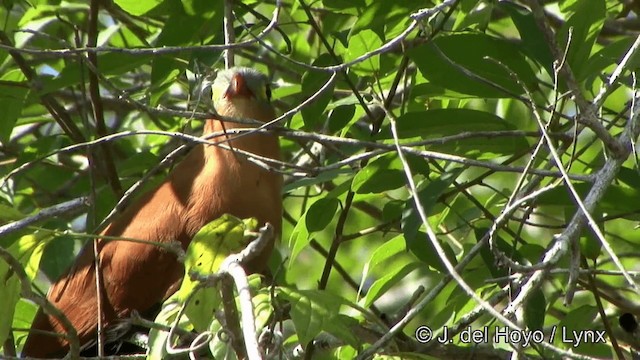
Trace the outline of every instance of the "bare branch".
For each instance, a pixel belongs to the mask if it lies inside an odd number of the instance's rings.
[[[86,197],[82,197],[76,199],[64,202],[44,209],[32,216],[1,226],[0,227],[0,237],[5,236],[39,222],[56,217],[76,214],[88,206],[87,199]]]

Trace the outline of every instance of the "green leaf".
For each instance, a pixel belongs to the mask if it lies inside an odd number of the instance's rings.
[[[145,172],[150,168],[156,165],[159,161],[158,157],[149,151],[143,151],[134,154],[131,156],[119,162],[118,167],[118,173],[121,177],[136,176]]]
[[[40,270],[50,279],[59,279],[71,265],[75,258],[74,245],[76,239],[71,235],[65,234],[63,235],[57,236],[48,243],[44,249],[40,265]]]
[[[355,106],[351,104],[349,105],[344,105],[335,107],[330,113],[328,121],[328,128],[330,133],[334,133],[339,131],[343,129],[353,118],[355,113]]]
[[[376,354],[373,359],[376,360],[433,360],[438,359],[435,357],[414,352],[391,352],[388,354]],[[347,359],[349,358],[344,358]]]
[[[489,246],[484,246],[480,251],[481,257],[485,266],[487,267],[491,274],[494,278],[498,278],[503,277],[508,275],[508,269],[502,267],[498,268],[496,265],[496,260]],[[500,251],[508,251],[512,249],[508,245],[498,234],[494,234],[494,241],[497,245]],[[475,236],[478,242],[483,238],[485,234],[487,234],[490,228],[488,227],[476,227],[474,230]]]
[[[540,289],[537,289],[532,292],[531,296],[529,296],[526,302],[526,306],[523,307],[524,311],[524,317],[528,330],[542,330],[544,327],[544,321],[546,312],[546,308],[547,304],[544,294]]]
[[[637,212],[640,208],[640,203],[633,201],[629,201],[629,199],[636,199],[640,198],[640,191],[635,188],[630,188],[612,183],[607,189],[602,199],[598,203],[597,207],[598,211],[609,214],[607,216],[616,216],[616,214],[620,214]],[[542,194],[536,202],[540,205],[546,205],[563,206],[573,208],[576,206],[572,196],[570,196],[567,189],[563,187],[559,187]],[[573,185],[583,201],[593,184],[583,183],[577,183]]]
[[[148,64],[152,57],[144,55],[132,55],[117,53],[107,53],[98,55],[98,65],[101,74],[107,77],[118,76],[139,68],[143,65]],[[88,79],[88,71],[86,67],[75,62],[71,62],[54,78],[42,77],[43,87],[39,94],[46,94],[71,86],[79,84],[83,80]]]
[[[270,289],[266,288],[260,288],[261,284],[259,276],[254,274],[249,277],[250,286],[253,294],[252,300],[254,311],[256,331],[256,335],[260,336],[265,328],[269,325],[274,313],[274,306],[271,302],[271,298]],[[219,335],[213,338],[209,343],[209,348],[214,359],[235,359],[235,353],[228,339],[223,340]],[[214,334],[222,334],[226,327],[220,321],[214,320],[208,330]],[[236,296],[236,305],[239,310],[241,308]]]
[[[148,342],[149,346],[149,352],[147,356],[147,360],[161,360],[167,358],[169,354],[167,353],[165,345],[169,339],[168,332],[154,328],[149,331],[149,338]],[[156,323],[168,326],[172,326],[178,318],[180,307],[175,301],[166,301],[160,312],[156,317],[154,321]],[[187,318],[182,316],[177,326],[183,329],[191,329],[192,327]]]
[[[372,30],[379,34],[383,32],[383,27],[390,12],[393,5],[391,1],[373,1],[366,7],[364,12],[359,15],[356,22],[351,29],[349,36],[350,37],[355,35],[362,31],[368,30]]]
[[[589,226],[583,227],[579,237],[580,253],[587,259],[595,261],[601,254],[602,243]],[[600,212],[592,212],[591,214],[601,231],[605,232],[605,222],[601,220],[604,216],[604,214]],[[576,213],[570,208],[564,208],[565,222],[568,223],[574,215]]]
[[[358,350],[350,346],[342,346],[335,348],[335,349],[332,354],[331,354],[334,359],[353,359],[357,358],[358,352]],[[377,359],[378,357],[379,356],[374,357]]]
[[[534,59],[545,68],[548,74],[553,74],[553,58],[548,43],[536,22],[531,11],[513,2],[506,1],[502,1],[497,3],[497,7],[507,12],[510,16],[518,30],[522,43],[522,47],[525,53],[532,59]]]
[[[539,261],[544,255],[546,251],[545,248],[537,244],[524,243],[518,247],[513,256],[516,261],[523,262],[535,263]],[[505,242],[501,242],[499,245],[503,251],[509,250],[513,249],[513,246],[509,245]]]
[[[408,23],[407,16],[423,5],[421,3],[413,0],[395,0],[393,1],[369,1],[363,12],[358,16],[357,20],[350,30],[349,37],[354,36],[362,31],[372,30],[380,36],[384,41],[384,36],[398,26],[406,27],[405,23]],[[345,1],[346,4],[351,1]]]
[[[303,346],[307,344],[322,331],[326,331],[355,347],[360,347],[360,340],[352,330],[354,323],[354,319],[346,316],[342,316],[339,312],[342,305],[349,304],[346,300],[338,296],[325,291],[315,290],[298,290],[290,288],[279,287],[277,293],[278,298],[291,302],[291,309],[290,314],[299,339]]]
[[[448,271],[443,261],[439,256],[433,244],[425,232],[418,232],[412,241],[407,241],[407,247],[420,261],[441,273],[447,273]],[[453,251],[448,244],[442,241],[438,240],[449,261],[455,266],[457,264],[457,260]]]
[[[188,247],[185,260],[185,274],[194,273],[201,276],[211,275],[215,274],[226,257],[243,249],[249,240],[245,235],[245,230],[252,230],[258,227],[256,219],[241,220],[230,215],[226,214],[204,226],[195,236]],[[221,299],[218,288],[212,287],[199,287],[199,280],[192,280],[190,276],[185,276],[179,291],[172,297],[179,301],[183,302],[190,297],[190,301],[185,309],[185,313],[197,331],[202,331],[208,328],[215,310],[220,306]]]
[[[405,202],[401,200],[394,200],[387,202],[384,206],[382,213],[382,221],[388,222],[396,220],[401,218],[405,204]]]
[[[582,1],[576,2],[573,8],[575,12],[563,25],[557,33],[558,41],[559,46],[564,49],[570,40],[569,47],[566,58],[578,81],[582,80],[589,75],[582,70],[585,68],[586,60],[590,58],[591,51],[596,40],[604,24],[606,11],[604,0],[592,0],[590,1]],[[569,37],[570,28],[572,31],[571,37]]]
[[[320,199],[312,204],[307,210],[305,217],[306,227],[309,233],[324,230],[329,225],[335,214],[339,204],[338,199],[326,197]]]
[[[0,224],[19,220],[25,217],[25,215],[23,214],[18,210],[14,207],[13,207],[0,203]]]
[[[13,329],[25,329],[30,327],[36,314],[38,310],[38,306],[29,300],[24,299],[20,299],[16,305],[14,314],[13,323],[12,325]],[[18,347],[22,345],[26,341],[27,333],[20,331],[14,331],[14,337],[15,343]]]
[[[401,164],[396,155],[388,155],[382,156],[374,160],[369,163],[355,175],[352,184],[352,189],[357,193],[363,194],[370,193],[379,193],[401,187],[405,184],[405,178],[404,173],[401,169]],[[392,168],[392,162],[395,162]]]
[[[171,16],[164,24],[162,31],[158,37],[156,46],[193,46],[195,42],[202,43],[207,43],[217,31],[214,25],[222,23],[223,9],[223,2],[214,2],[207,6],[208,12],[203,9],[194,14],[189,13],[202,6],[186,0],[182,6],[177,3],[171,3]],[[164,93],[168,90],[168,86],[174,83],[178,75],[184,72],[189,63],[188,58],[191,54],[185,53],[160,56],[154,58],[151,73],[152,94],[151,104],[155,106]],[[197,52],[190,56],[197,57],[201,52]]]
[[[409,50],[410,57],[417,65],[423,76],[432,84],[462,94],[483,98],[503,98],[524,93],[523,87],[515,81],[510,72],[517,74],[521,81],[531,89],[535,89],[537,81],[535,74],[518,46],[508,41],[476,33],[460,33],[456,34],[440,36],[429,43]],[[486,81],[496,85],[501,88],[490,85]],[[505,66],[498,65],[495,60]]]
[[[316,129],[320,125],[323,118],[322,114],[332,98],[335,85],[331,85],[322,94],[317,97],[315,101],[303,108],[301,112],[304,122],[306,128],[312,130]],[[302,92],[301,94],[304,99],[311,97],[319,91],[327,82],[330,78],[331,74],[327,72],[321,72],[310,70],[305,73],[302,78],[301,88]],[[325,53],[319,56],[313,63],[314,66],[323,66],[334,65],[335,61],[330,55]]]
[[[478,4],[479,0],[461,0],[458,4],[460,10],[460,14],[454,18],[454,24],[451,29],[460,30],[468,29],[476,24],[483,24],[479,26],[482,28],[486,28],[486,15],[481,15],[484,9],[478,11],[474,11]],[[492,5],[488,4],[485,8],[491,13]]]
[[[0,109],[3,109],[0,113],[0,142],[4,144],[8,144],[10,136],[17,121],[20,116],[26,100],[30,91],[26,83],[24,82],[25,78],[23,74],[15,72],[5,74],[0,79],[4,81],[0,86]]]
[[[419,268],[421,264],[417,262],[413,262],[400,266],[394,266],[384,273],[384,275],[379,278],[366,290],[366,294],[362,301],[362,306],[366,308],[370,306],[373,302],[386,293],[388,289],[395,285],[410,273]]]
[[[322,0],[323,6],[332,10],[337,10],[337,11],[355,8],[365,8],[366,4],[365,0],[352,0],[348,1],[340,0]]]
[[[10,333],[16,306],[20,298],[20,281],[16,276],[12,274],[13,271],[9,268],[8,264],[1,260],[0,261],[0,274],[1,278],[0,283],[0,340],[4,343]]]
[[[448,173],[433,181],[425,181],[418,185],[418,199],[428,215],[433,215],[433,209],[439,197],[455,180],[459,176],[463,169],[459,168]],[[419,229],[423,225],[413,198],[406,200],[402,218],[402,231],[409,245],[416,237]]]
[[[303,215],[298,221],[291,233],[289,240],[288,246],[291,250],[291,253],[289,263],[289,267],[291,268],[300,252],[309,244],[310,240],[309,232],[306,225],[306,221]]]
[[[22,236],[21,237],[11,236],[5,239],[5,244],[11,244],[3,247],[18,261],[26,273],[27,279],[32,281],[36,276],[42,254],[44,244],[52,238],[49,232],[37,232],[36,233]],[[0,344],[4,344],[11,329],[13,322],[16,306],[20,298],[20,292],[21,284],[13,269],[4,260],[0,259]]]
[[[344,340],[348,344],[356,348],[361,348],[362,344],[362,340],[357,336],[354,330],[358,325],[358,320],[351,316],[343,314],[337,314],[331,320],[324,323],[325,330],[339,339]]]
[[[564,331],[570,338],[573,331],[579,332],[583,332],[587,329],[593,329],[593,322],[598,314],[598,309],[594,306],[588,305],[584,305],[577,308],[572,309],[562,317],[557,327],[557,332]],[[572,343],[564,341],[562,336],[556,336],[555,338],[554,345],[564,348],[572,348]],[[559,333],[558,335],[563,335]]]
[[[371,161],[362,169],[356,174],[352,182],[352,188],[355,192],[360,194],[377,193],[395,189],[405,185],[406,181],[405,173],[403,169],[403,165],[398,155],[393,153],[381,156]],[[407,162],[414,175],[420,174],[427,177],[429,169],[424,159],[413,156],[407,156]]]
[[[349,38],[349,45],[345,62],[351,61],[367,53],[377,49],[382,45],[382,41],[374,31],[370,30],[364,30],[359,32],[355,35]],[[375,55],[362,62],[355,64],[352,68],[355,72],[364,75],[375,73],[380,69],[380,55]]]
[[[399,235],[385,242],[372,252],[371,256],[366,264],[365,264],[362,277],[366,278],[369,268],[371,271],[375,271],[381,263],[398,254],[402,252],[406,249],[406,246],[403,235]]]
[[[577,4],[581,0],[560,0],[558,5],[561,12],[566,14],[570,14],[575,13],[575,9]]]
[[[621,182],[630,188],[636,188],[640,187],[640,174],[635,170],[624,166],[620,168],[620,169],[617,175],[616,180]]]
[[[325,197],[313,203],[300,218],[293,230],[289,239],[289,247],[291,251],[289,266],[293,265],[295,260],[298,255],[309,243],[311,239],[311,235],[315,232],[324,230],[329,224],[333,218],[339,204],[338,200],[329,194]]]
[[[420,137],[424,139],[435,139],[468,133],[472,136],[474,132],[485,131],[491,131],[495,132],[517,130],[515,126],[496,115],[488,112],[461,108],[447,108],[422,111],[415,111],[406,113],[398,118],[397,125],[398,137],[402,139]],[[501,155],[509,155],[528,148],[528,143],[523,136],[495,137],[482,137],[478,136],[449,142],[441,144],[436,143],[428,146],[430,150],[448,153],[462,154],[480,158],[494,158],[496,154]],[[379,137],[384,138],[391,138],[391,131],[388,124],[381,131]]]
[[[617,66],[619,61],[630,49],[635,39],[623,38],[606,45],[587,60],[584,65],[582,71],[586,80],[588,85],[587,88],[591,87],[594,80],[600,78],[605,70],[610,67]],[[637,52],[631,56],[627,65],[627,70],[634,70],[640,67],[640,54]]]
[[[170,85],[176,81],[178,76],[186,69],[187,63],[185,59],[180,59],[179,57],[159,56],[153,60],[152,66],[151,77],[152,90],[151,105],[153,106],[157,105],[162,95],[169,89]]]
[[[108,40],[108,44],[114,47],[127,48],[144,47],[148,45],[144,38],[139,38],[129,27],[121,26],[113,30],[117,31],[117,36],[110,36]]]
[[[359,286],[358,293],[362,292],[364,284],[368,277],[370,272],[380,271],[378,269],[379,264],[396,255],[406,249],[406,243],[402,235],[399,235],[385,242],[374,251],[368,261],[364,265],[361,278],[361,282]]]
[[[252,300],[254,307],[254,314],[256,321],[256,327],[260,335],[261,329],[269,325],[270,321],[272,318],[274,310],[274,305],[271,301],[271,289],[264,287],[259,289],[255,296],[253,296]],[[250,279],[255,278],[260,279],[260,275],[254,274],[250,276]],[[262,285],[262,283],[258,281],[258,285]]]
[[[292,182],[287,184],[283,188],[283,193],[288,193],[296,189],[303,187],[311,186],[327,182],[335,179],[339,176],[343,174],[351,174],[353,170],[336,169],[323,172],[314,177],[306,177]]]
[[[163,2],[163,0],[115,0],[115,2],[121,9],[134,16],[138,16],[143,15]]]
[[[569,330],[577,330],[590,329],[592,322],[598,314],[598,311],[596,307],[589,305],[583,305],[573,310],[566,314],[561,320],[559,325],[564,326]]]

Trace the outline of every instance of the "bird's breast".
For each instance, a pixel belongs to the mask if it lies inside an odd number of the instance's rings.
[[[209,146],[205,149],[206,157],[204,169],[194,181],[189,205],[193,226],[198,228],[225,213],[229,213],[240,218],[256,217],[261,223],[269,222],[280,231],[282,209],[281,198],[282,178],[280,174],[267,170],[249,161],[245,155],[237,153],[234,149],[241,149],[247,152],[274,159],[280,159],[277,138],[273,136],[257,135],[244,138],[242,143],[236,142],[231,145],[232,150]]]

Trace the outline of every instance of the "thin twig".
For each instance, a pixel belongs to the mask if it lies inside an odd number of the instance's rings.
[[[223,21],[224,33],[224,44],[228,46],[235,43],[235,32],[233,24],[234,20],[233,9],[233,0],[224,0],[224,17]],[[234,51],[234,47],[229,47],[223,51],[225,63],[225,68],[229,69],[235,66]]]
[[[338,63],[341,59],[336,54],[333,47],[327,39],[310,11],[310,7],[306,4],[304,0],[299,0],[302,8],[304,10],[310,25],[318,36],[329,55]],[[369,118],[371,123],[374,121],[374,117],[356,86],[353,82],[345,68],[339,71],[347,85],[358,101],[358,102]]]
[[[76,329],[63,312],[62,312],[46,298],[34,292],[31,288],[31,282],[22,265],[7,249],[0,247],[0,258],[8,264],[14,275],[18,277],[21,287],[21,296],[32,301],[42,308],[44,312],[51,315],[57,319],[67,333],[65,337],[68,341],[69,347],[69,352],[65,358],[76,359],[79,357],[80,347],[78,335]]]
[[[170,54],[182,53],[186,51],[222,51],[232,48],[241,48],[246,47],[264,38],[277,26],[278,15],[282,5],[280,0],[276,0],[276,6],[273,13],[271,21],[266,28],[252,39],[237,43],[226,45],[210,45],[188,46],[168,46],[144,48],[140,47],[134,47],[128,48],[104,46],[96,47],[86,47],[67,49],[37,49],[17,48],[0,41],[0,49],[21,53],[36,55],[41,55],[63,57],[73,57],[83,53],[101,53],[106,52],[127,54],[130,55],[153,55],[158,56]]]
[[[233,280],[238,291],[238,296],[241,312],[241,327],[247,355],[249,359],[262,359],[262,354],[260,354],[256,333],[254,310],[249,285],[245,271],[240,265],[249,261],[259,255],[267,244],[272,241],[275,235],[273,227],[268,223],[259,230],[257,239],[248,244],[240,253],[230,255],[223,260],[217,273],[211,276],[205,277],[197,277],[196,279],[206,282],[215,282],[222,277],[229,274]]]
[[[428,239],[431,243],[439,257],[447,269],[450,275],[469,297],[473,298],[476,302],[496,319],[512,329],[518,331],[523,331],[520,327],[494,309],[487,301],[479,297],[475,292],[462,278],[447,256],[436,236],[428,221],[425,210],[418,197],[418,192],[414,182],[412,173],[399,142],[396,126],[396,117],[390,112],[386,112],[391,124],[391,128],[394,138],[394,142],[405,173],[409,189],[419,214],[421,220],[426,229]],[[400,331],[412,317],[416,316],[416,312],[422,310],[427,303],[426,300],[431,297],[429,293],[418,305],[408,312],[406,316],[402,319],[386,334],[374,344],[358,355],[358,359],[366,359],[370,357],[380,348],[394,336],[396,332]],[[564,356],[582,358],[587,358],[559,348],[547,342],[542,342],[540,345]]]
[[[88,61],[93,71],[89,71],[89,94],[96,128],[96,132],[99,137],[107,136],[107,129],[104,117],[104,109],[100,92],[100,86],[98,76],[98,61],[97,54],[89,52],[87,56]],[[115,195],[118,196],[122,194],[122,186],[119,179],[112,154],[109,144],[106,143],[101,145],[101,151],[103,156],[97,164],[98,166],[103,165],[105,177]],[[97,46],[98,28],[98,19],[101,0],[91,0],[89,11],[89,18],[87,36],[87,47],[93,47]]]
[[[80,130],[75,124],[65,108],[56,101],[54,97],[49,94],[40,94],[40,100],[45,108],[47,109],[56,122],[71,139],[75,142],[84,142],[85,140],[84,136]],[[0,31],[0,48],[7,46],[10,48],[9,53],[22,72],[30,83],[32,88],[38,89],[41,85],[38,79],[38,76],[17,49],[10,46],[11,42],[4,31]]]
[[[597,108],[585,98],[571,69],[566,63],[561,61],[564,57],[563,53],[557,43],[555,34],[546,20],[543,7],[538,0],[526,0],[531,9],[533,17],[537,25],[541,30],[548,44],[550,50],[558,65],[564,64],[557,69],[563,77],[574,99],[577,106],[581,114],[577,116],[577,120],[591,129],[606,146],[615,154],[623,154],[625,151],[621,145],[604,127],[599,121],[597,115]]]
[[[12,233],[18,231],[36,223],[56,217],[65,216],[76,214],[88,205],[86,196],[78,198],[61,203],[41,210],[36,214],[32,216],[0,226],[0,237],[3,237]]]
[[[609,337],[612,346],[617,356],[618,360],[624,360],[625,358],[614,334],[606,314],[599,292],[598,288],[595,281],[595,276],[592,272],[586,275],[589,286],[589,289],[592,293],[599,313],[605,329]],[[585,257],[581,257],[581,261],[583,266],[587,269],[589,269],[589,265]],[[596,264],[594,260],[594,268]]]
[[[339,216],[334,235],[324,266],[318,286],[319,291],[326,289],[326,288],[333,263],[337,254],[337,251],[342,241],[344,228],[355,194],[351,189],[346,196],[345,201]]]
[[[446,8],[452,6],[457,0],[446,0],[441,3],[431,8],[426,8],[416,11],[408,16],[413,20],[401,33],[378,48],[364,54],[348,62],[344,62],[338,65],[326,66],[312,66],[300,61],[297,61],[290,57],[280,53],[269,44],[261,39],[257,39],[261,46],[272,52],[285,60],[305,69],[328,72],[338,72],[350,68],[375,56],[392,51],[401,46],[404,40],[420,26],[421,21],[441,12]]]
[[[224,330],[229,334],[231,346],[239,359],[247,358],[247,353],[238,314],[234,293],[233,279],[223,275],[218,282],[222,299],[222,308],[224,315]]]
[[[534,100],[527,87],[523,86],[528,99],[530,108],[543,133],[546,142],[554,159],[556,165],[563,175],[563,180],[581,211],[576,212],[566,229],[556,240],[554,244],[545,255],[542,264],[555,264],[566,253],[572,242],[576,240],[586,221],[620,271],[624,274],[627,281],[638,293],[640,290],[634,280],[629,276],[624,267],[602,233],[598,225],[593,218],[590,213],[595,207],[597,203],[604,195],[606,190],[612,183],[620,168],[630,153],[632,140],[637,138],[638,132],[636,123],[639,119],[631,117],[628,122],[627,127],[618,140],[627,155],[618,153],[614,156],[609,158],[601,169],[591,189],[585,199],[581,199],[570,179],[566,176],[566,172],[552,141],[546,132],[544,123],[540,114],[533,104]],[[533,275],[525,285],[514,301],[510,303],[505,313],[512,316],[517,309],[521,307],[528,296],[539,287],[547,272],[546,269]],[[564,302],[570,302],[573,292],[568,292]]]

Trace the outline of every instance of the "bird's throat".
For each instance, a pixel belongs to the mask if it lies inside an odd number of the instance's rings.
[[[204,134],[220,134],[209,140],[228,145],[232,149],[237,149],[272,158],[275,154],[279,159],[279,150],[278,139],[276,135],[262,133],[258,134],[252,133],[233,131],[235,129],[246,129],[257,128],[258,125],[246,122],[252,119],[262,123],[269,122],[275,118],[275,113],[273,108],[270,104],[257,101],[253,99],[240,97],[235,99],[221,99],[216,105],[216,112],[225,117],[239,119],[240,122],[225,121],[218,119],[210,119],[206,121],[204,128]],[[222,148],[213,146],[207,146],[207,152],[216,152],[222,150]]]

